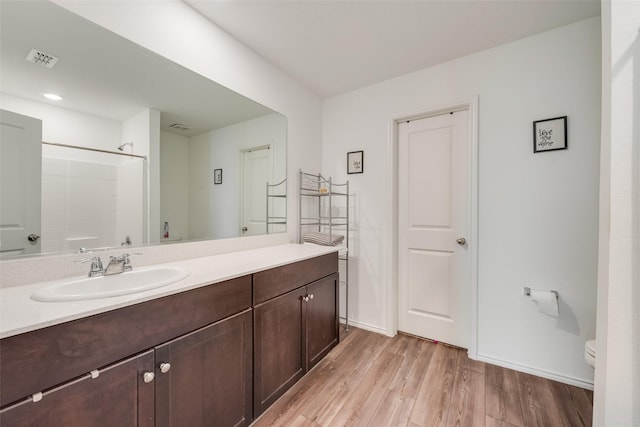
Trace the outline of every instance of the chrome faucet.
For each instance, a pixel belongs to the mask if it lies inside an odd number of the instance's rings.
[[[124,260],[122,256],[118,257],[110,256],[110,260],[107,266],[104,271],[104,276],[108,275],[119,274],[124,272]]]
[[[118,257],[110,256],[110,261],[103,273],[105,276],[109,275],[118,274],[132,270],[132,267],[130,263],[130,255],[141,255],[141,253],[135,253],[131,254],[127,253],[123,253],[122,255]]]
[[[95,277],[104,275],[103,265],[102,261],[98,255],[94,257],[85,259],[77,261],[75,262],[82,263],[91,262],[91,267],[87,277]]]
[[[97,256],[90,258],[79,260],[74,262],[83,263],[91,262],[91,267],[87,277],[107,276],[109,275],[120,274],[132,270],[132,267],[130,263],[130,255],[142,255],[142,253],[124,253],[118,257],[110,256],[110,260],[106,268],[103,268],[103,264],[101,258]]]

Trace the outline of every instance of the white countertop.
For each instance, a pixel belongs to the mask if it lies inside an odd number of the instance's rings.
[[[191,273],[188,277],[178,282],[160,288],[128,295],[92,300],[69,302],[40,302],[32,300],[30,296],[35,290],[53,283],[44,282],[0,289],[0,339],[26,332],[143,302],[165,296],[250,274],[294,262],[337,251],[338,248],[304,244],[284,244],[275,246],[160,264],[157,266],[178,266],[186,269]],[[133,267],[135,271],[135,261]]]

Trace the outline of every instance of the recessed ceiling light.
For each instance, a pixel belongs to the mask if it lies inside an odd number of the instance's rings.
[[[43,96],[51,100],[58,101],[62,100],[63,98],[60,96],[56,94],[51,93],[47,93]]]

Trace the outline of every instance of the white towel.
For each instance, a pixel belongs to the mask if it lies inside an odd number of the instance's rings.
[[[303,240],[306,242],[327,246],[334,246],[338,245],[342,243],[344,239],[344,235],[337,234],[333,234],[318,232],[306,232],[303,236]]]

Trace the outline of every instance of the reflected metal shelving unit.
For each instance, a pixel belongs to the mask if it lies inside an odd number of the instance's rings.
[[[286,178],[279,182],[274,184],[266,183],[266,196],[267,200],[266,207],[266,233],[269,234],[271,233],[285,231],[287,222],[286,213],[286,197]],[[283,228],[279,230],[275,228]],[[283,227],[276,227],[280,225]]]

